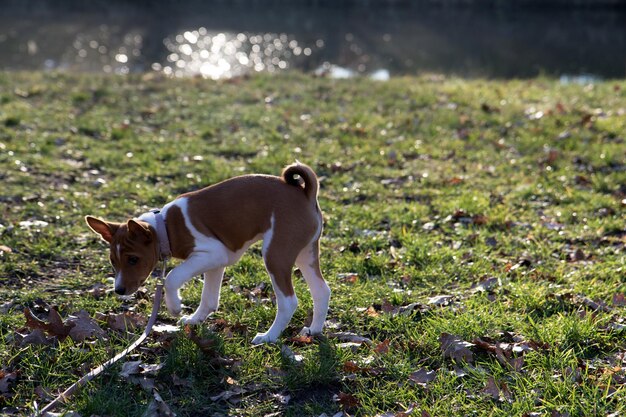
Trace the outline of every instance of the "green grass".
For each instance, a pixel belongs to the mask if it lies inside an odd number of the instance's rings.
[[[29,334],[22,311],[27,306],[41,318],[54,305],[64,319],[84,308],[92,317],[132,310],[147,316],[155,280],[149,281],[148,296],[131,301],[92,291],[97,284],[111,285],[105,246],[87,229],[82,216],[91,214],[119,221],[162,205],[179,194],[243,173],[277,173],[296,158],[311,165],[321,178],[320,203],[326,217],[321,259],[332,293],[328,332],[352,332],[372,339],[372,346],[346,347],[336,338],[322,338],[306,345],[292,341],[313,307],[302,279],[295,280],[300,306],[279,344],[252,348],[251,337],[269,327],[274,315],[273,295],[257,246],[226,272],[220,312],[196,331],[210,346],[203,350],[184,332],[153,336],[131,359],[164,366],[151,376],[163,401],[180,416],[235,415],[330,416],[342,410],[351,415],[370,416],[398,413],[413,407],[416,415],[449,416],[571,415],[600,416],[626,414],[626,307],[614,296],[625,293],[626,82],[609,81],[586,86],[561,84],[553,80],[503,81],[465,80],[432,76],[393,79],[383,83],[363,79],[332,80],[296,74],[250,77],[223,82],[163,79],[155,75],[122,77],[44,73],[0,73],[0,246],[0,362],[2,375],[16,371],[16,378],[0,391],[0,414],[24,414],[67,387],[81,375],[126,346],[142,331],[141,326],[130,334],[113,330],[100,321],[104,336],[77,343],[69,339],[51,345],[21,344],[19,335]],[[119,375],[121,364],[92,382],[65,406],[84,415],[143,415],[154,395]],[[525,353],[507,350],[508,359],[475,344],[472,364],[457,363],[440,349],[442,332],[466,341],[531,345]],[[199,300],[202,283],[195,279],[183,290],[183,302],[194,308]],[[409,378],[421,368],[435,371],[433,380],[419,385]],[[302,358],[295,363],[280,353],[283,343]],[[444,305],[427,304],[431,296],[451,295]],[[477,291],[475,284],[495,277],[487,291]],[[249,294],[263,281],[269,285],[257,296]],[[228,391],[239,392],[229,399],[210,399]],[[163,308],[159,322],[175,323]],[[28,225],[27,221],[45,221],[48,226]],[[421,303],[403,314],[401,307]],[[506,361],[521,360],[517,369]],[[499,394],[485,388],[494,383]]]

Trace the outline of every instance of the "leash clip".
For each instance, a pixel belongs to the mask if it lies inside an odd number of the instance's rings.
[[[168,257],[163,257],[161,260],[161,272],[158,276],[157,281],[157,285],[163,286],[164,285],[167,269],[167,267]]]

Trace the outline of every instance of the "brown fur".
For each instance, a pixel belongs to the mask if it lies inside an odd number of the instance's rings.
[[[193,237],[185,224],[184,218],[180,208],[176,206],[172,206],[168,211],[167,216],[166,228],[170,242],[170,247],[172,252],[172,256],[179,259],[185,259],[190,255],[194,248],[194,241]]]

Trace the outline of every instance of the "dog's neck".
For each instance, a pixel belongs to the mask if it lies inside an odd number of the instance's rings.
[[[141,215],[138,220],[144,221],[150,225],[150,227],[154,229],[157,240],[157,247],[159,251],[159,259],[163,260],[171,257],[172,253],[170,246],[170,241],[167,230],[164,217],[159,209],[155,209]]]

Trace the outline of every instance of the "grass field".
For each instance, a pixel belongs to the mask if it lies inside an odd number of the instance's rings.
[[[300,307],[278,344],[251,347],[252,336],[268,328],[274,316],[273,294],[257,245],[226,273],[220,311],[202,327],[174,330],[162,326],[139,351],[79,392],[65,408],[87,416],[169,415],[167,409],[181,416],[333,415],[376,416],[617,416],[626,414],[626,228],[626,81],[612,81],[586,85],[564,85],[549,79],[521,81],[473,81],[433,76],[377,82],[364,79],[332,80],[301,75],[257,76],[224,82],[163,79],[152,75],[123,77],[0,72],[0,415],[21,415],[41,406],[87,371],[124,348],[141,333],[151,306],[155,280],[130,300],[113,294],[106,246],[86,227],[83,218],[87,213],[119,222],[167,202],[177,195],[243,173],[277,173],[296,158],[311,165],[321,178],[320,203],[326,217],[321,253],[323,270],[333,292],[325,337],[313,339],[295,337],[311,311],[311,299],[301,278],[295,281]],[[202,285],[198,278],[184,287],[183,302],[191,309],[197,306]],[[176,325],[163,306],[158,323]],[[26,320],[25,309],[37,318]]]

